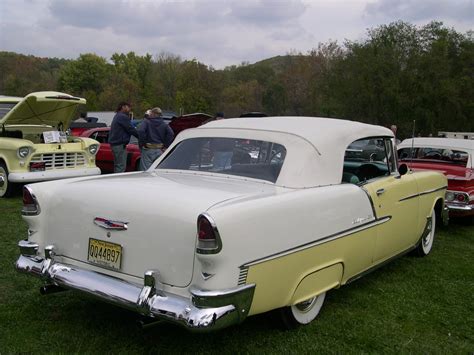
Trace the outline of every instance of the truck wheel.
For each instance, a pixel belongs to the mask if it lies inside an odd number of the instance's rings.
[[[297,304],[292,306],[286,307],[280,309],[280,316],[284,327],[288,329],[293,329],[299,326],[308,324],[314,320],[318,315],[323,305],[326,293],[323,293],[319,295]]]
[[[10,197],[14,191],[14,187],[12,183],[8,181],[8,170],[6,166],[3,162],[0,162],[0,198],[3,197]]]

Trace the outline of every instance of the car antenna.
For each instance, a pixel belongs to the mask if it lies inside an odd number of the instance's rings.
[[[415,132],[415,128],[416,120],[413,120],[412,140],[411,142],[410,159],[410,166],[412,166],[413,158],[414,144]]]

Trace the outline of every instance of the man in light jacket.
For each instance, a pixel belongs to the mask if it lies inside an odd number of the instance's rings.
[[[139,139],[139,145],[141,149],[141,156],[140,163],[142,172],[143,171],[147,170],[152,164],[172,142],[174,138],[174,134],[171,128],[166,124],[161,116],[162,112],[158,106],[150,110],[149,117],[144,119],[138,129]]]

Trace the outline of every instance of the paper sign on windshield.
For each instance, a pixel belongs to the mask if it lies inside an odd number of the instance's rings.
[[[65,133],[64,132],[54,131],[45,131],[47,132],[43,132],[44,142],[47,143],[67,143],[67,137]]]

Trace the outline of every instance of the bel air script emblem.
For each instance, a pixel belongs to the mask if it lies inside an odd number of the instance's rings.
[[[99,226],[106,229],[113,230],[127,230],[128,228],[128,222],[114,221],[99,217],[95,217],[97,218],[94,218],[94,223]]]

